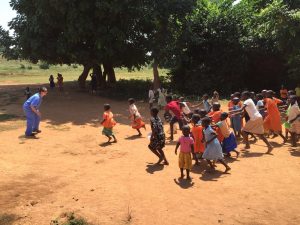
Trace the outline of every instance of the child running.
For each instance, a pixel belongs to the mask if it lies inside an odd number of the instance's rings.
[[[62,74],[58,73],[57,80],[57,85],[60,91],[63,91],[63,79],[64,81]]]
[[[228,113],[224,112],[221,115],[221,120],[216,124],[220,129],[221,132],[224,137],[222,144],[223,151],[226,155],[230,157],[230,152],[232,151],[236,153],[236,158],[238,158],[240,152],[236,151],[237,145],[236,139],[234,135],[230,130],[226,120],[228,117]]]
[[[155,107],[151,109],[151,118],[150,120],[152,133],[151,134],[150,143],[148,146],[148,147],[159,159],[160,160],[156,163],[159,164],[160,164],[163,160],[165,165],[169,165],[168,161],[167,160],[163,151],[163,149],[165,146],[165,135],[163,125],[161,120],[158,115],[159,110]]]
[[[290,96],[290,108],[288,114],[288,121],[290,125],[290,127],[289,131],[291,134],[292,143],[292,147],[297,147],[297,135],[299,135],[300,133],[300,110],[297,101],[297,96],[293,95],[294,96]]]
[[[192,167],[192,162],[191,153],[195,154],[194,153],[194,141],[192,137],[190,137],[190,128],[188,125],[184,125],[182,128],[182,130],[183,136],[180,137],[177,143],[175,150],[175,154],[177,155],[177,151],[180,145],[179,162],[179,166],[181,174],[181,177],[179,178],[183,179],[184,177],[184,169],[186,170],[187,178],[185,179],[189,180],[191,179],[189,174]]]
[[[129,117],[132,121],[132,128],[137,130],[139,136],[142,136],[142,133],[140,132],[140,128],[142,128],[146,129],[145,124],[142,120],[142,118],[135,104],[135,100],[133,98],[129,98],[131,99],[128,99],[129,107],[129,111],[130,115]]]
[[[111,143],[110,142],[113,137],[114,141],[112,142],[116,143],[117,141],[117,140],[113,132],[113,128],[116,124],[115,120],[113,118],[113,113],[111,111],[111,106],[108,104],[104,104],[104,108],[103,119],[101,123],[103,126],[102,134],[106,136],[108,139],[107,143]]]
[[[242,122],[242,118],[240,114],[235,115],[231,116],[231,125],[234,131],[234,135],[239,138],[241,135]],[[239,98],[235,97],[233,99],[233,105],[230,111],[233,110],[240,110],[241,108],[241,103]]]
[[[203,140],[203,128],[201,124],[199,124],[199,121],[201,121],[200,115],[196,114],[193,114],[192,119],[192,125],[193,125],[191,133],[194,140],[194,152],[193,157],[195,160],[195,165],[198,165],[199,162],[197,158],[201,158],[203,153],[204,153],[205,148]],[[199,157],[198,156],[199,154]]]
[[[223,165],[224,165],[226,169],[225,172],[226,174],[231,169],[226,163],[223,158],[222,148],[219,141],[217,140],[217,136],[213,129],[211,128],[210,123],[210,118],[208,117],[206,117],[202,119],[202,126],[203,126],[206,143],[206,148],[202,156],[202,158],[206,159],[208,163],[213,170],[216,169],[213,167],[215,167],[211,161],[211,160],[218,161]]]

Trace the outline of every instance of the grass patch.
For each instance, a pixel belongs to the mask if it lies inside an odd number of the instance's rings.
[[[80,65],[52,65],[47,69],[41,69],[39,64],[33,64],[27,61],[21,60],[12,60],[8,61],[0,56],[0,82],[26,83],[30,84],[43,83],[48,83],[48,79],[51,74],[56,78],[57,73],[62,73],[65,81],[76,81],[83,70],[83,67]],[[139,79],[143,80],[152,79],[153,75],[152,68],[147,67],[143,67],[140,71],[137,70],[130,72],[125,68],[115,68],[115,71],[117,80],[126,79]],[[159,72],[161,76],[166,76],[168,70],[160,69]],[[23,64],[22,68],[19,67]],[[87,78],[90,79],[90,77]]]
[[[87,222],[84,218],[80,217],[76,217],[74,213],[73,212],[71,213],[66,213],[62,214],[61,218],[59,219],[52,220],[50,223],[50,225],[92,225],[92,224]]]

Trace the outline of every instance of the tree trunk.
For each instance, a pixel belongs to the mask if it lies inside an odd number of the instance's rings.
[[[91,68],[89,65],[83,65],[84,68],[81,75],[79,76],[78,81],[79,86],[81,89],[85,89],[86,85],[86,80],[88,75]]]
[[[93,67],[93,73],[96,74],[97,80],[97,86],[101,87],[105,81],[103,81],[103,76],[102,72],[101,65],[97,64],[94,64]]]
[[[110,64],[103,64],[105,73],[105,77],[107,75],[108,80],[108,84],[115,84],[116,82],[116,78],[113,66]]]
[[[156,60],[154,60],[153,65],[153,79],[154,77],[153,82],[153,86],[154,90],[158,90],[156,89],[160,88],[159,72],[158,71],[158,64]]]

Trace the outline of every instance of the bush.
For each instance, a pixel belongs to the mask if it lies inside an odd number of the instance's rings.
[[[28,70],[32,70],[32,66],[28,66],[27,68]]]
[[[40,69],[44,69],[45,70],[50,68],[49,64],[45,62],[41,62],[39,66]]]
[[[54,220],[51,221],[50,225],[93,225],[89,223],[83,218],[79,217],[80,218],[76,217],[75,217],[74,213],[68,213],[64,214],[64,221],[59,221],[58,219]]]
[[[75,64],[73,64],[72,67],[73,68],[75,69],[79,67]]]
[[[21,64],[20,67],[20,69],[25,69],[25,65]]]

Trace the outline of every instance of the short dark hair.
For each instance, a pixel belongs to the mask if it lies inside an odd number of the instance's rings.
[[[134,98],[130,98],[129,97],[128,102],[131,104],[135,103],[135,99]]]
[[[182,127],[182,131],[190,131],[190,127],[187,125],[185,125]]]
[[[228,119],[228,113],[227,112],[223,112],[222,114],[221,112],[221,117],[226,119],[227,117]]]
[[[106,111],[110,109],[111,109],[111,108],[110,104],[104,104],[104,110]]]
[[[44,87],[40,87],[38,90],[39,93],[43,92],[47,92],[48,91],[46,87],[42,86]]]
[[[200,119],[200,115],[198,114],[193,114],[192,117],[192,121],[195,121],[197,123]]]
[[[208,122],[206,123],[210,124],[211,120],[209,117],[204,117],[203,119],[202,117],[202,123]]]
[[[158,116],[157,115],[159,112],[158,108],[154,107],[153,108],[152,106],[151,111],[154,116]]]
[[[243,93],[242,91],[242,96],[246,96],[246,97],[250,98],[251,96],[249,91],[244,91]]]

